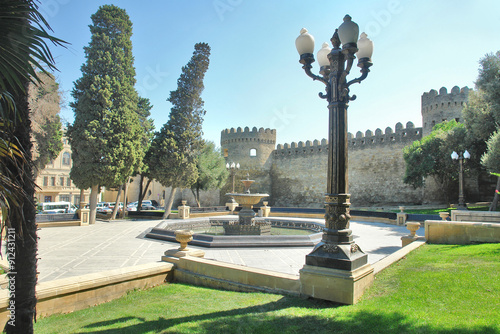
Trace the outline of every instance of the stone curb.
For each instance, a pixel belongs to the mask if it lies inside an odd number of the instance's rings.
[[[420,236],[417,240],[411,243],[399,250],[384,258],[377,262],[372,265],[374,269],[374,274],[376,274],[383,270],[394,263],[398,261],[408,254],[412,251],[418,248],[426,243],[425,239]]]

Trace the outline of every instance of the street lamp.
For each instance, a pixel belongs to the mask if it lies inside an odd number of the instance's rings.
[[[226,169],[229,171],[232,178],[232,193],[235,193],[235,178],[236,172],[239,168],[240,170],[240,165],[241,164],[232,162],[231,164],[227,163],[226,164]]]
[[[332,49],[325,42],[317,54],[321,77],[310,72],[314,61],[314,38],[303,28],[300,35],[296,40],[296,46],[300,56],[300,61],[306,74],[313,79],[321,82],[326,85],[326,94],[320,92],[319,97],[327,100],[329,113],[329,140],[327,186],[327,193],[325,197],[325,225],[322,240],[306,258],[306,264],[315,266],[346,270],[353,270],[367,264],[367,256],[353,241],[352,232],[349,228],[350,214],[350,196],[348,192],[347,115],[348,101],[356,99],[355,95],[349,96],[349,87],[355,83],[359,83],[366,78],[372,65],[371,58],[373,50],[373,42],[368,39],[366,34],[362,33],[358,41],[359,28],[357,24],[351,21],[351,17],[346,15],[343,22],[331,37]],[[346,81],[356,56],[358,57],[358,65],[361,69],[361,77]]]
[[[465,202],[464,190],[463,165],[463,161],[464,159],[468,159],[470,158],[470,154],[466,149],[463,153],[457,154],[457,152],[453,151],[452,155],[451,153],[451,158],[454,160],[458,160],[459,162],[459,199],[457,209],[460,210],[467,210],[467,206]]]

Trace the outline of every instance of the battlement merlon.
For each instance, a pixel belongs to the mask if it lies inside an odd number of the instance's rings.
[[[248,126],[244,128],[238,127],[237,129],[233,128],[229,129],[225,129],[221,131],[221,145],[232,142],[243,141],[254,141],[272,144],[276,144],[276,129],[262,128],[253,127],[251,131]]]
[[[380,129],[376,129],[374,134],[371,130],[368,130],[364,133],[358,131],[355,137],[352,133],[348,133],[348,143],[349,149],[368,148],[378,146],[385,146],[397,143],[409,143],[422,138],[422,128],[418,127],[416,128],[412,122],[406,122],[406,129],[402,123],[397,123],[394,130],[390,127],[385,128],[385,133]],[[279,144],[273,153],[276,157],[308,153],[326,152],[328,148],[328,142],[326,139],[318,140],[294,143]]]
[[[455,103],[464,102],[466,103],[468,100],[468,96],[470,89],[466,86],[460,89],[458,86],[454,86],[449,94],[445,87],[442,87],[439,91],[439,93],[433,89],[428,92],[423,93],[421,97],[421,104],[422,110],[435,109],[435,108],[447,106]]]

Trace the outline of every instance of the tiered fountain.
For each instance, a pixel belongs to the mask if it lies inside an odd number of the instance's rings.
[[[242,193],[230,193],[226,195],[234,198],[241,206],[238,219],[229,219],[225,216],[214,218],[198,218],[174,220],[165,220],[149,231],[145,237],[168,241],[175,241],[181,234],[187,234],[187,238],[193,236],[190,245],[206,247],[282,247],[312,247],[322,240],[320,231],[325,227],[322,223],[301,221],[297,222],[278,218],[256,218],[252,207],[270,195],[261,193],[252,194],[249,189],[254,180],[250,180],[247,174],[247,179],[242,181],[246,190]],[[311,230],[311,234],[305,235],[271,235],[271,224],[279,227],[303,229]],[[214,226],[222,226],[224,230],[224,235],[215,235],[207,233],[192,233],[192,230],[203,228],[207,230]],[[183,250],[171,250],[167,255],[179,257]],[[268,209],[267,204],[264,205]]]
[[[242,207],[239,213],[239,220],[236,222],[224,222],[224,235],[269,235],[271,232],[271,224],[263,221],[259,222],[255,220],[255,213],[253,209],[253,206],[259,203],[264,197],[268,197],[268,194],[254,194],[250,193],[250,185],[256,181],[249,179],[249,175],[247,174],[247,180],[241,180],[245,187],[244,193],[227,193],[226,195],[235,199]]]

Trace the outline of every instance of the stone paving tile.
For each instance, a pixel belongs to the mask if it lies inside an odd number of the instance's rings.
[[[147,263],[160,261],[161,257],[166,250],[179,247],[178,243],[143,238],[148,230],[162,222],[157,220],[147,221],[118,220],[110,222],[98,222],[94,225],[86,226],[42,228],[39,232],[39,281],[44,281]],[[220,261],[297,275],[305,262],[305,256],[310,253],[313,247],[301,247],[239,248],[225,249],[190,246],[190,248],[204,250],[206,259],[214,259]],[[355,240],[368,255],[369,262],[373,263],[399,249],[401,245],[400,237],[409,233],[405,227],[401,227],[378,223],[352,222],[351,227]],[[423,236],[423,228],[416,233]]]

